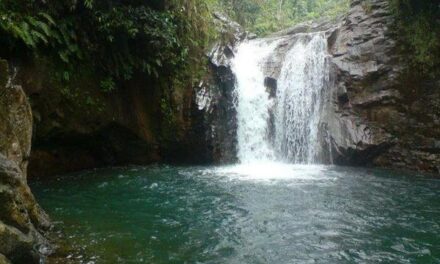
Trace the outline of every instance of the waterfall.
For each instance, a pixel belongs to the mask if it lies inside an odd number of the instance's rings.
[[[294,42],[285,54],[278,79],[275,99],[271,98],[264,84],[264,67],[267,61],[277,48],[282,40],[265,39],[249,41],[241,44],[237,49],[232,68],[236,77],[237,117],[238,127],[237,131],[238,157],[242,163],[248,163],[262,161],[283,161],[306,164],[319,162],[321,147],[318,129],[322,112],[324,88],[328,82],[328,68],[326,63],[327,51],[327,42],[323,33],[312,33],[310,34],[299,34],[295,37]],[[274,117],[270,123],[270,114],[272,110]]]
[[[318,127],[320,119],[323,95],[322,95],[323,89],[328,81],[328,70],[326,65],[327,47],[327,43],[323,33],[316,33],[311,35],[307,34],[300,36],[294,46],[290,49],[286,55],[278,81],[277,98],[277,106],[275,118],[275,146],[281,158],[294,163],[315,163],[320,150],[318,134]]]
[[[255,40],[243,43],[238,48],[232,66],[234,72],[236,77],[237,117],[238,126],[237,130],[238,152],[238,157],[241,162],[246,163],[250,163],[261,160],[270,160],[274,159],[274,153],[270,142],[268,133],[269,129],[269,109],[273,104],[264,85],[264,80],[263,67],[265,60],[275,49],[278,43],[277,41],[268,42],[261,40]]]

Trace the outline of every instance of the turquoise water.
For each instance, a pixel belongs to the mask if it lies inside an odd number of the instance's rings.
[[[54,181],[34,183],[32,187],[39,201],[55,222],[57,230],[61,230],[67,242],[74,250],[66,258],[75,259],[79,263],[440,263],[440,180],[427,177],[377,170],[314,166],[298,166],[275,164],[261,164],[257,166],[220,167],[174,167],[162,166],[121,168],[97,170],[61,177]]]

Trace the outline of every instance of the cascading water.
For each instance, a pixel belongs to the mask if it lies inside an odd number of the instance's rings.
[[[243,163],[253,163],[263,161],[286,161],[296,163],[316,163],[320,152],[318,130],[323,100],[323,91],[328,79],[328,71],[326,63],[327,49],[327,43],[323,33],[296,35],[296,41],[286,54],[277,83],[276,97],[271,99],[265,86],[263,69],[267,60],[276,49],[281,40],[265,39],[246,42],[239,46],[233,62],[233,70],[236,76],[237,114],[238,128],[237,132],[238,146],[238,158]],[[273,124],[269,121],[271,109],[274,109],[274,120]],[[269,133],[272,124],[274,133]]]
[[[285,56],[285,60],[278,81],[277,98],[277,106],[275,118],[275,147],[280,158],[295,163],[312,163],[316,162],[320,151],[320,146],[318,136],[318,128],[321,115],[321,111],[323,100],[323,89],[328,81],[328,69],[326,64],[327,48],[327,43],[323,33],[316,33],[311,35],[307,34],[300,36],[296,43]]]
[[[237,131],[238,147],[238,158],[243,163],[250,163],[263,160],[272,160],[275,156],[268,137],[269,123],[268,125],[269,113],[269,109],[272,103],[264,85],[264,76],[262,68],[266,58],[273,52],[279,41],[272,41],[269,45],[266,41],[256,40],[243,43],[239,46],[233,63],[233,68],[237,81],[236,87],[237,105],[237,115],[238,127]]]

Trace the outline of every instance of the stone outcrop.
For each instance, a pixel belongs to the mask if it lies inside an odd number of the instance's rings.
[[[235,77],[232,73],[229,68],[221,66],[212,65],[214,74],[211,79],[205,80],[196,91],[196,103],[194,113],[195,116],[199,116],[200,124],[204,126],[201,134],[209,146],[204,153],[209,156],[212,163],[228,163],[236,161],[237,146],[236,137],[237,124],[236,115],[236,110],[234,106],[234,89]]]
[[[333,148],[340,153],[340,161],[345,164],[370,164],[381,166],[427,171],[440,173],[439,169],[440,159],[439,150],[435,143],[440,136],[439,115],[440,111],[438,82],[429,84],[424,81],[413,83],[410,77],[403,71],[405,67],[403,56],[399,51],[398,33],[393,28],[393,19],[388,0],[374,0],[370,1],[352,1],[350,11],[343,23],[333,34],[333,38],[329,43],[329,51],[332,56],[331,63],[335,86],[333,96],[336,107],[335,113],[337,126],[352,128],[341,131],[355,132],[353,136],[340,135],[332,132],[338,129],[329,127],[329,131],[333,136]],[[355,139],[349,143],[343,139]],[[350,159],[359,156],[354,162]]]
[[[342,24],[332,33],[329,39],[329,52],[332,56],[330,66],[332,91],[329,95],[332,101],[332,109],[328,110],[327,123],[324,124],[335,163],[346,165],[367,165],[372,164],[375,158],[389,148],[394,142],[393,136],[383,129],[381,125],[373,122],[360,112],[357,107],[361,105],[371,105],[385,103],[398,95],[398,91],[390,90],[380,84],[369,85],[367,80],[376,80],[389,78],[389,81],[396,76],[399,69],[388,65],[392,59],[384,53],[388,52],[392,53],[396,43],[385,35],[392,20],[388,11],[386,1],[373,1],[369,2],[372,6],[367,8],[359,1],[353,1],[349,13]]]
[[[13,84],[8,71],[8,65],[6,61],[0,59],[0,177],[0,263],[39,263],[41,256],[50,252],[49,244],[40,232],[51,227],[47,216],[37,203],[27,184],[27,166],[31,148],[32,124],[32,116],[31,109],[26,96],[21,87]]]
[[[380,32],[382,23],[372,23],[377,28],[370,27],[367,18],[363,18],[364,24],[359,17],[359,3],[353,2],[349,14],[345,17],[341,17],[331,21],[306,22],[289,29],[274,34],[268,37],[282,39],[273,55],[265,64],[266,83],[272,94],[276,87],[276,81],[279,76],[282,65],[287,52],[295,43],[306,37],[308,33],[323,32],[327,39],[330,56],[328,60],[330,78],[325,91],[324,115],[321,119],[320,129],[321,141],[324,152],[320,160],[326,163],[333,163],[341,165],[367,165],[372,164],[374,159],[392,145],[394,141],[393,137],[379,125],[372,122],[358,112],[355,106],[360,105],[373,105],[379,101],[391,101],[400,94],[395,90],[385,90],[374,94],[367,91],[352,91],[351,88],[362,82],[363,74],[375,71],[370,67],[375,62],[360,60],[356,55],[349,57],[353,54],[345,49],[353,47],[356,51],[360,47],[350,41],[354,38],[363,38],[359,36],[353,37],[352,29],[359,25],[365,27],[360,30],[356,29],[356,34],[372,34],[367,31]],[[372,10],[374,17],[379,12],[383,12],[383,6],[375,6],[379,11]],[[367,51],[378,56],[383,55],[374,53],[373,49],[363,48]],[[353,17],[357,18],[356,22],[348,22]],[[347,89],[352,93],[348,94]]]
[[[198,120],[203,127],[201,134],[208,146],[205,155],[210,156],[211,161],[215,163],[231,163],[236,161],[237,145],[236,136],[237,126],[234,89],[235,83],[235,77],[231,69],[231,60],[234,55],[236,45],[246,39],[254,37],[249,33],[244,31],[241,26],[220,14],[214,14],[218,32],[221,36],[220,41],[215,44],[208,55],[212,74],[205,79],[195,90],[195,103],[193,112],[194,116],[199,116]]]

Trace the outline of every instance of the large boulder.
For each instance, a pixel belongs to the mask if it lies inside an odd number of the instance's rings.
[[[42,230],[47,230],[50,226],[49,218],[38,205],[27,184],[27,165],[30,153],[32,132],[32,116],[31,109],[26,96],[21,87],[14,85],[8,71],[8,65],[6,61],[0,60],[0,140],[0,261],[7,263],[7,258],[13,263],[39,263],[42,253],[48,253],[49,244],[42,234]]]

